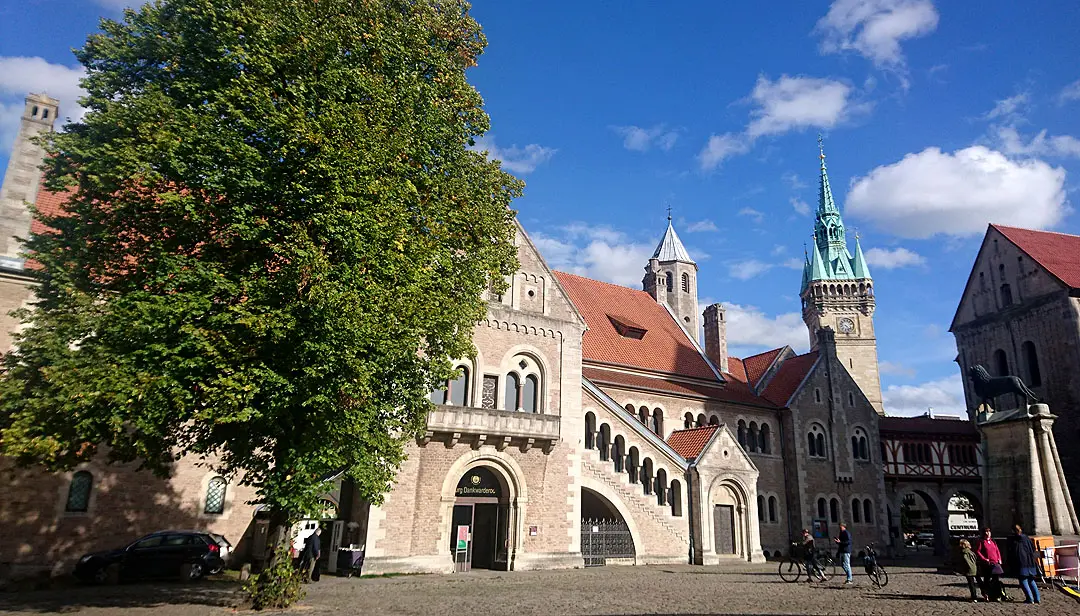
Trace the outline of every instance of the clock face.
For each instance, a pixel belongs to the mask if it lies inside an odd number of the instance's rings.
[[[838,327],[840,332],[847,334],[853,332],[854,328],[854,322],[849,318],[844,317],[840,319],[838,323]]]

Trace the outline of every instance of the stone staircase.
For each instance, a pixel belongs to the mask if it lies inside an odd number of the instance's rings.
[[[584,471],[610,488],[621,500],[624,505],[631,510],[636,521],[646,518],[683,543],[689,544],[688,523],[685,517],[677,518],[671,514],[670,505],[658,505],[655,494],[644,494],[640,483],[630,483],[628,474],[624,472],[616,472],[611,461],[602,461],[598,450],[585,450],[582,461]]]

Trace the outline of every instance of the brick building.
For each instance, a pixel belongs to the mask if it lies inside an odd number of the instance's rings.
[[[363,545],[367,572],[556,568],[608,563],[757,561],[783,552],[802,528],[813,528],[822,538],[836,535],[838,522],[847,521],[858,542],[886,542],[889,515],[879,442],[881,399],[873,325],[874,285],[857,241],[854,257],[848,250],[843,222],[834,203],[822,153],[814,248],[805,265],[800,298],[813,349],[801,356],[787,346],[746,358],[728,356],[725,308],[714,304],[703,309],[704,343],[698,341],[698,268],[669,221],[638,290],[552,271],[520,225],[516,237],[520,266],[502,295],[488,295],[487,317],[474,328],[476,358],[458,360],[459,377],[434,393],[425,432],[407,446],[407,457],[381,507],[355,501],[347,481],[327,497],[330,545]],[[260,545],[265,532],[250,493],[196,460],[182,459],[171,479],[156,482],[129,469],[89,465],[70,474],[50,475],[31,470],[15,471],[13,496],[0,505],[0,523],[23,530],[0,544],[0,563],[65,567],[80,553],[166,526],[201,527],[223,533],[242,549]],[[24,236],[31,222],[15,212],[28,201],[59,208],[63,195],[30,194],[41,174],[10,175],[0,193],[0,218],[8,235]],[[8,258],[0,282],[0,308],[18,307],[30,297],[31,282],[21,261]],[[24,170],[39,153],[19,150],[10,164]],[[39,130],[30,97],[23,132]],[[0,333],[19,327],[4,314]]]

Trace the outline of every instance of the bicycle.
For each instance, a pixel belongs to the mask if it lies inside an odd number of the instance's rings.
[[[797,582],[807,573],[804,559],[796,556],[801,551],[798,543],[792,543],[789,555],[778,564],[778,573],[785,582]],[[835,573],[836,564],[829,553],[816,549],[816,558],[815,575],[810,577],[817,577],[818,581],[825,582]]]
[[[886,586],[888,582],[888,576],[886,570],[877,563],[877,555],[874,548],[875,544],[871,543],[865,547],[864,565],[864,569],[872,584],[876,588],[882,588]]]

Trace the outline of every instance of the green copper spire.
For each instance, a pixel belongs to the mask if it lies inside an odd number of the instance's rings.
[[[809,264],[804,268],[810,282],[818,280],[838,280],[869,279],[870,275],[857,241],[857,255],[853,258],[847,247],[846,238],[846,229],[833,197],[827,171],[822,138],[818,136],[820,167],[819,202],[815,217],[814,234],[814,247]]]

